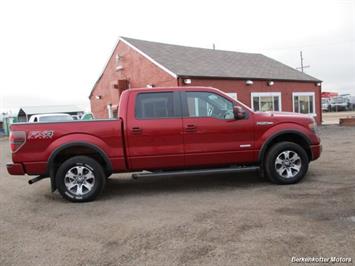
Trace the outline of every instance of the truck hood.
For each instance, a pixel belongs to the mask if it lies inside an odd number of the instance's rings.
[[[256,112],[256,114],[261,115],[269,116],[281,117],[279,116],[286,117],[294,117],[307,118],[311,117],[311,116],[307,114],[303,114],[292,112]]]
[[[255,114],[257,118],[257,120],[262,121],[283,122],[294,122],[302,124],[307,124],[314,121],[314,118],[310,115],[306,114],[302,114],[291,112],[255,112]]]

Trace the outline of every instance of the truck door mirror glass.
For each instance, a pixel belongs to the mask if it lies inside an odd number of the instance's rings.
[[[234,118],[237,120],[244,119],[246,117],[246,113],[244,109],[240,106],[234,106],[233,108]]]

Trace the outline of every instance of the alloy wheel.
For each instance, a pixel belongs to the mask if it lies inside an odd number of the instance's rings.
[[[288,179],[293,178],[300,172],[302,166],[302,162],[300,157],[297,153],[297,152],[291,150],[287,150],[282,152],[276,157],[275,163],[275,167],[276,171],[281,177],[286,178]]]
[[[95,184],[95,176],[92,170],[85,166],[75,166],[71,168],[67,171],[67,172],[64,179],[64,183],[68,191],[77,196],[81,196],[91,192]]]

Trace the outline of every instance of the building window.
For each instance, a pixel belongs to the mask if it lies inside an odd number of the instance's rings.
[[[281,93],[279,92],[272,92],[268,93],[251,93],[251,105],[253,110],[256,111],[281,111]]]
[[[226,94],[232,98],[236,100],[237,100],[237,93],[233,92],[227,92]]]
[[[234,119],[233,108],[233,103],[225,98],[217,94],[208,92],[186,92],[187,100],[188,117],[211,117],[219,119]]]
[[[156,93],[140,93],[136,98],[136,108],[135,113],[137,119],[149,119],[164,118],[175,117],[174,107],[173,92],[158,92]]]
[[[310,114],[316,115],[315,114],[315,96],[314,92],[296,92],[294,93],[293,94],[293,111],[297,113]]]

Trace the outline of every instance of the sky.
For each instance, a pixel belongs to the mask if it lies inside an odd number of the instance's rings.
[[[190,46],[209,48],[215,43],[216,49],[247,52],[262,53],[295,68],[300,66],[299,52],[303,50],[304,64],[310,66],[305,72],[323,81],[322,90],[355,94],[355,0],[249,0],[245,1],[227,0],[209,1],[187,0],[113,1],[109,0],[85,1],[78,0],[44,1],[35,0],[27,1],[12,0],[0,2],[0,112],[11,110],[24,106],[62,104],[75,104],[89,110],[89,94],[94,84],[102,72],[120,36]]]

